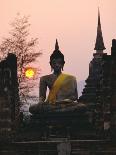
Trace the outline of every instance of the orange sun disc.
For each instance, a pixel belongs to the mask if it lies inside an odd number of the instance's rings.
[[[25,77],[29,78],[33,78],[35,75],[35,69],[33,68],[27,68],[25,71]]]

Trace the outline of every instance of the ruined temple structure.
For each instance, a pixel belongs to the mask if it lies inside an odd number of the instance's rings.
[[[97,101],[97,91],[99,91],[100,83],[101,74],[102,70],[102,64],[103,60],[102,59],[104,55],[108,55],[105,53],[104,52],[105,49],[102,33],[101,27],[100,14],[98,10],[98,19],[97,34],[95,46],[94,50],[95,50],[97,51],[93,54],[93,58],[89,65],[89,75],[87,79],[85,80],[86,84],[84,90],[83,88],[82,96],[80,96],[79,100],[83,102],[90,103],[96,103]]]
[[[0,62],[0,138],[1,136],[0,140],[2,140],[6,138],[7,136],[7,139],[9,134],[10,136],[14,129],[15,130],[19,114],[19,101],[18,90],[17,73],[17,59],[15,55],[11,53],[9,53],[6,59],[5,59]]]
[[[109,117],[111,111],[110,109],[111,91],[111,72],[110,74],[111,68],[111,56],[106,53],[104,53],[105,48],[102,33],[100,17],[100,13],[98,9],[98,18],[97,33],[95,46],[94,50],[96,50],[97,51],[93,54],[93,58],[89,65],[89,75],[87,79],[85,80],[86,84],[81,96],[80,95],[79,101],[84,103],[88,105],[91,119],[94,124],[94,125],[99,132],[100,133],[104,132],[104,126],[109,126],[109,120],[107,121],[105,121],[107,117]],[[107,112],[107,116],[105,116],[106,114]]]
[[[6,59],[0,62],[0,155],[116,155],[116,40],[112,39],[111,56],[104,53],[105,48],[103,40],[101,26],[100,18],[100,14],[98,11],[98,22],[96,42],[95,47],[96,53],[93,54],[93,58],[89,65],[89,75],[86,81],[86,84],[81,97],[79,98],[79,102],[85,103],[87,108],[86,111],[75,111],[69,108],[64,111],[55,111],[51,112],[45,111],[36,115],[32,115],[30,121],[25,122],[23,120],[19,126],[19,98],[18,94],[17,71],[17,64],[16,55],[9,53]]]
[[[89,128],[88,123],[83,121],[87,115],[85,115],[73,112],[73,113],[69,112],[63,113],[51,113],[53,114],[44,113],[37,118],[38,119],[33,118],[34,122],[33,121],[25,123],[24,125],[22,121],[22,126],[19,126],[17,131],[13,137],[10,136],[11,140],[8,140],[8,135],[9,131],[12,131],[13,122],[18,121],[17,119],[19,111],[19,106],[17,101],[18,89],[16,71],[16,58],[14,54],[9,54],[7,58],[0,63],[0,71],[2,72],[1,77],[0,98],[1,96],[0,104],[1,108],[0,109],[0,118],[1,122],[5,122],[0,127],[0,134],[7,136],[7,139],[3,141],[3,138],[0,137],[1,141],[0,142],[0,155],[61,155],[116,155],[116,145],[115,134],[112,134],[111,135],[112,130],[115,133],[116,129],[116,95],[116,40],[112,41],[111,55],[104,55],[102,58],[102,64],[101,62],[102,69],[100,73],[100,83],[99,88],[97,92],[97,102],[93,112],[95,115],[95,122],[99,128],[101,123],[105,128],[106,132],[102,133],[102,136],[96,136],[89,133],[101,134],[100,133],[96,133],[91,130],[93,128]],[[53,135],[52,127],[51,124],[57,126],[56,135]],[[60,125],[64,125],[64,131],[68,131],[63,133],[63,130],[57,130],[60,129]],[[77,133],[74,137],[69,132],[72,127],[72,133]],[[109,122],[111,123],[110,135],[108,130]],[[88,112],[91,110],[91,106],[88,106]],[[59,131],[60,137],[56,136]],[[46,133],[43,136],[42,133]],[[38,121],[40,122],[38,125]]]
[[[89,65],[89,75],[87,79],[86,80],[86,84],[84,90],[83,88],[82,96],[80,96],[79,101],[84,103],[88,105],[92,121],[96,127],[97,130],[102,133],[104,132],[111,131],[115,130],[116,126],[116,120],[115,122],[116,116],[116,69],[116,40],[114,39],[112,40],[111,55],[106,55],[108,54],[103,52],[103,51],[105,48],[102,35],[100,19],[100,15],[98,11],[98,21],[97,34],[95,47],[96,53],[93,54],[93,58]],[[91,114],[94,113],[94,116]]]

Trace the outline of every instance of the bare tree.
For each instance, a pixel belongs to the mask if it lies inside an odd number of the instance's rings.
[[[0,46],[0,52],[1,52],[3,57],[4,57],[10,52],[16,54],[17,58],[18,76],[19,88],[19,92],[20,98],[22,101],[26,100],[26,97],[34,86],[34,81],[34,80],[38,80],[36,79],[32,79],[31,82],[29,81],[31,80],[26,79],[23,73],[25,68],[30,64],[36,61],[36,60],[41,54],[41,53],[38,49],[38,38],[30,38],[29,40],[29,34],[30,36],[29,29],[30,25],[29,21],[29,17],[27,16],[25,16],[21,17],[20,14],[17,14],[16,18],[14,20],[11,24],[12,29],[11,30],[9,33],[9,35],[7,38],[3,38],[3,40]],[[38,74],[38,70],[37,68],[37,72]],[[32,82],[33,80],[33,83],[31,83]]]

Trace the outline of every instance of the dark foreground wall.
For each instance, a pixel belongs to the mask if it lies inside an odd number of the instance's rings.
[[[17,124],[18,124],[19,110],[19,102],[18,87],[17,70],[17,59],[15,55],[11,53],[10,52],[6,58],[0,62],[0,141],[2,141],[7,138],[8,138],[8,135],[15,129]]]
[[[36,141],[20,142],[16,142],[10,143],[0,144],[0,155],[66,155],[64,154],[69,155],[116,155],[116,143],[106,140],[76,140],[58,139],[51,139],[53,140],[45,141]]]

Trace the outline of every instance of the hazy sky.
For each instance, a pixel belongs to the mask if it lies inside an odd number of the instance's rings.
[[[39,47],[41,51],[42,49],[43,55],[40,59],[39,63],[41,68],[41,75],[47,74],[51,72],[49,64],[49,57],[54,49],[55,39],[57,38],[59,43],[60,49],[65,56],[66,63],[64,69],[65,72],[75,75],[77,77],[77,81],[85,80],[88,75],[89,63],[93,56],[95,42],[97,29],[97,25],[98,5],[100,9],[101,21],[103,36],[106,49],[105,51],[110,55],[111,42],[113,38],[116,38],[116,0],[0,0],[0,38],[7,36],[8,32],[10,29],[9,23],[15,18],[18,11],[22,15],[30,15],[31,31],[31,36],[39,38]]]

